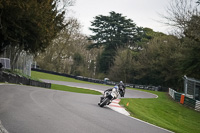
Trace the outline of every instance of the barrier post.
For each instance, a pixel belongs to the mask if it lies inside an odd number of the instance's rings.
[[[181,96],[180,103],[183,104],[184,104],[185,94],[182,94]]]

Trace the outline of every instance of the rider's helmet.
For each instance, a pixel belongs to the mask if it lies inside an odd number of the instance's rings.
[[[119,82],[123,84],[123,81],[121,81]]]
[[[114,89],[117,91],[119,91],[119,87],[118,86],[114,86]]]
[[[118,86],[114,86],[115,89],[118,89]]]

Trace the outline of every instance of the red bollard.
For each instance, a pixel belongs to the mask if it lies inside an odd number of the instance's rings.
[[[184,100],[185,96],[183,93],[181,96],[180,103],[183,104],[184,104]]]

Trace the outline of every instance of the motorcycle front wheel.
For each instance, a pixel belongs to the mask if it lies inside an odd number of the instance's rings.
[[[100,104],[98,105],[101,107],[105,106],[109,100],[108,98],[104,98]]]

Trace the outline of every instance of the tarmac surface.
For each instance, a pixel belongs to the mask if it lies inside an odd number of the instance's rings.
[[[100,96],[96,95],[84,94],[69,92],[54,90],[28,86],[18,85],[0,84],[0,119],[4,126],[6,130],[10,133],[95,133],[135,133],[169,133],[170,131],[139,120],[119,113],[113,110],[108,107],[100,108],[97,104],[99,101]],[[82,84],[66,82],[56,81],[47,81],[50,82],[71,86],[82,87],[100,90],[102,91],[109,88],[106,86],[87,84]],[[157,96],[150,93],[141,92],[127,89],[125,98],[156,98]]]

